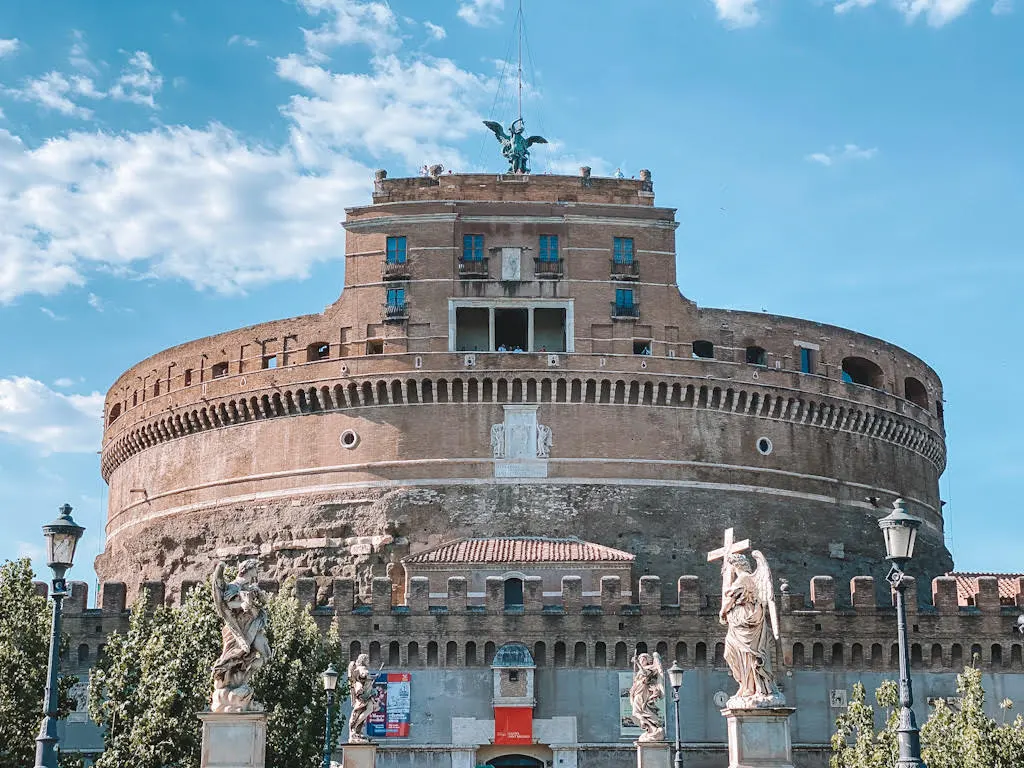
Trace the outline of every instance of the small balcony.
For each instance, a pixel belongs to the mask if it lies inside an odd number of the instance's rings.
[[[639,318],[639,304],[635,303],[628,304],[615,302],[611,302],[611,317],[613,320],[634,321]]]
[[[386,323],[398,323],[408,321],[408,310],[409,306],[408,302],[389,302],[382,305],[382,320]]]
[[[382,280],[386,281],[395,280],[406,280],[410,278],[410,262],[407,260],[400,262],[385,262],[382,266]]]
[[[458,269],[460,278],[468,278],[485,279],[489,277],[489,262],[487,256],[479,259],[459,259]]]
[[[635,258],[628,262],[612,260],[610,268],[610,276],[612,280],[639,280],[639,269],[637,260]]]
[[[551,260],[543,260],[535,257],[534,262],[535,267],[534,271],[536,279],[560,279],[563,275],[563,259]]]

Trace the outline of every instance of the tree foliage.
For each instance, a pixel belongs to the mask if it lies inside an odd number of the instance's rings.
[[[191,590],[182,607],[147,609],[144,598],[135,603],[127,633],[110,635],[104,656],[93,671],[90,682],[89,716],[105,728],[105,749],[96,768],[118,768],[129,764],[136,768],[194,768],[199,765],[202,727],[197,715],[208,708],[212,688],[210,670],[221,649],[220,621],[215,615],[209,585]],[[270,619],[268,634],[275,657],[253,677],[256,698],[268,711],[267,764],[282,768],[312,768],[318,765],[323,743],[323,726],[326,701],[319,674],[330,661],[339,664],[337,637],[323,638],[311,616],[287,588],[267,602]]]
[[[968,667],[957,678],[958,702],[952,707],[943,700],[937,700],[929,718],[921,729],[922,758],[929,768],[1018,768],[1024,765],[1024,719],[1019,715],[1010,723],[998,724],[984,712],[985,695],[980,670]],[[897,758],[898,690],[894,681],[884,681],[875,694],[879,706],[888,709],[884,727],[875,732],[875,709],[867,703],[864,685],[856,683],[848,709],[836,720],[836,731],[832,737],[831,768],[893,768]],[[1011,701],[1005,699],[1000,705],[1004,712],[1013,706]]]
[[[34,763],[35,739],[41,726],[49,655],[52,609],[47,599],[35,593],[31,563],[26,558],[5,562],[0,567],[0,768],[20,768]],[[75,676],[62,676],[59,681],[59,715],[64,716],[71,707],[70,689],[76,681]],[[67,648],[67,637],[61,643],[62,654]]]

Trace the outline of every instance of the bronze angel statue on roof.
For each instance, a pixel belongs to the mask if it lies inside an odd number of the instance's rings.
[[[225,581],[225,563],[219,562],[215,568],[212,580],[214,610],[224,622],[222,629],[222,651],[212,668],[214,688],[210,709],[214,712],[260,711],[262,707],[252,700],[254,692],[249,682],[253,674],[273,657],[266,633],[269,620],[266,605],[266,594],[260,587],[257,580],[258,560],[250,559],[239,565],[237,578],[230,582]]]
[[[520,174],[529,174],[529,148],[534,144],[548,143],[544,137],[533,135],[535,136],[524,137],[525,124],[521,117],[512,123],[509,129],[509,134],[506,134],[501,124],[495,121],[482,121],[491,130],[502,145],[502,154],[509,163],[509,173]]]
[[[725,644],[725,659],[734,678],[739,684],[738,692],[727,702],[727,707],[735,709],[748,709],[783,706],[786,700],[776,684],[772,663],[773,641],[779,638],[778,620],[771,572],[764,556],[760,551],[754,550],[752,556],[757,566],[754,571],[746,555],[735,552],[725,557],[722,568],[723,581],[721,609],[719,615],[720,622],[728,626]]]

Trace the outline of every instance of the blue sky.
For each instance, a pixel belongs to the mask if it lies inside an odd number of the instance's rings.
[[[503,63],[513,51],[515,6],[498,0],[359,2],[355,0],[240,0],[127,3],[10,0],[0,7],[0,323],[6,348],[0,367],[0,558],[39,553],[40,528],[66,500],[89,531],[73,577],[93,579],[88,563],[99,549],[106,492],[97,468],[104,391],[127,366],[166,346],[243,325],[320,310],[336,298],[342,285],[344,207],[367,202],[374,167],[409,176],[425,163],[440,162],[457,171],[500,170],[498,148],[479,120],[514,117],[514,91]],[[702,305],[760,310],[834,323],[893,341],[928,361],[944,380],[950,464],[941,482],[949,545],[962,570],[1024,571],[1024,536],[1019,491],[1024,475],[1024,410],[1016,401],[1024,378],[1021,233],[1023,219],[1024,9],[1007,0],[591,0],[584,2],[526,0],[528,128],[553,141],[533,154],[534,172],[573,172],[585,162],[598,174],[651,168],[659,204],[678,207],[678,281],[682,292]]]

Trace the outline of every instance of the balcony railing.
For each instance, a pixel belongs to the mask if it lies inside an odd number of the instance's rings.
[[[639,272],[638,263],[636,259],[627,262],[617,261],[613,259],[611,263],[610,271],[611,279],[616,280],[635,280],[639,279]]]
[[[560,279],[563,275],[563,259],[551,260],[543,260],[539,258],[534,258],[535,270],[535,277],[538,279]]]
[[[382,318],[384,322],[403,322],[408,320],[408,302],[389,302],[382,305]]]
[[[460,258],[458,268],[460,277],[467,278],[487,278],[489,275],[488,258],[484,257],[480,259],[466,259]]]
[[[618,303],[613,301],[611,304],[611,316],[613,320],[636,320],[639,316],[639,304],[635,303],[630,304]]]
[[[401,262],[385,262],[382,266],[382,279],[386,281],[391,280],[408,279],[410,276],[410,265],[408,260]]]

